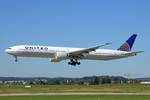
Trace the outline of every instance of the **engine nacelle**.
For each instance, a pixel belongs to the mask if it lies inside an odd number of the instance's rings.
[[[68,58],[68,54],[65,52],[57,52],[55,58],[51,58],[51,60],[49,61],[54,62],[61,62],[59,61],[64,60]]]

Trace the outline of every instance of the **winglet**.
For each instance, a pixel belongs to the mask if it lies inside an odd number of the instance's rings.
[[[109,43],[105,43],[105,45],[109,45],[113,43],[110,42]]]
[[[124,44],[119,47],[121,48],[118,48],[118,50],[123,51],[131,51],[133,45],[137,36],[137,34],[133,34]]]
[[[100,45],[99,46],[99,47],[106,46],[106,45],[110,45],[112,43],[105,43]]]

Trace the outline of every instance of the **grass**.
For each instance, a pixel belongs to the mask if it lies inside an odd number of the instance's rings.
[[[98,96],[94,95],[70,95],[68,96],[13,96],[7,97],[9,96],[5,97],[0,97],[0,100],[150,100],[150,96],[136,95],[102,95]]]
[[[40,93],[57,92],[114,92],[121,93],[119,92],[123,93],[125,92],[132,93],[148,93],[146,92],[150,93],[150,85],[131,84],[130,85],[128,84],[121,84],[123,85],[117,84],[112,85],[108,84],[104,84],[106,85],[91,85],[87,86],[77,85],[32,85],[34,86],[30,89],[25,89],[23,85],[13,85],[9,86],[5,85],[0,85],[0,93]]]

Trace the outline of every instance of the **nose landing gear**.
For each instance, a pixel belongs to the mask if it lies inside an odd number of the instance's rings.
[[[71,59],[70,59],[70,62],[67,63],[70,65],[74,65],[72,66],[80,65],[80,61],[79,63],[76,58],[75,60]]]
[[[17,56],[13,56],[15,57],[15,62],[18,62]]]

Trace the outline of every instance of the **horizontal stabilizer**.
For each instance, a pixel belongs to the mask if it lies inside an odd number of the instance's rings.
[[[125,54],[125,55],[130,56],[134,56],[138,54],[139,53],[145,52],[143,51],[136,51],[134,52],[130,52]]]

